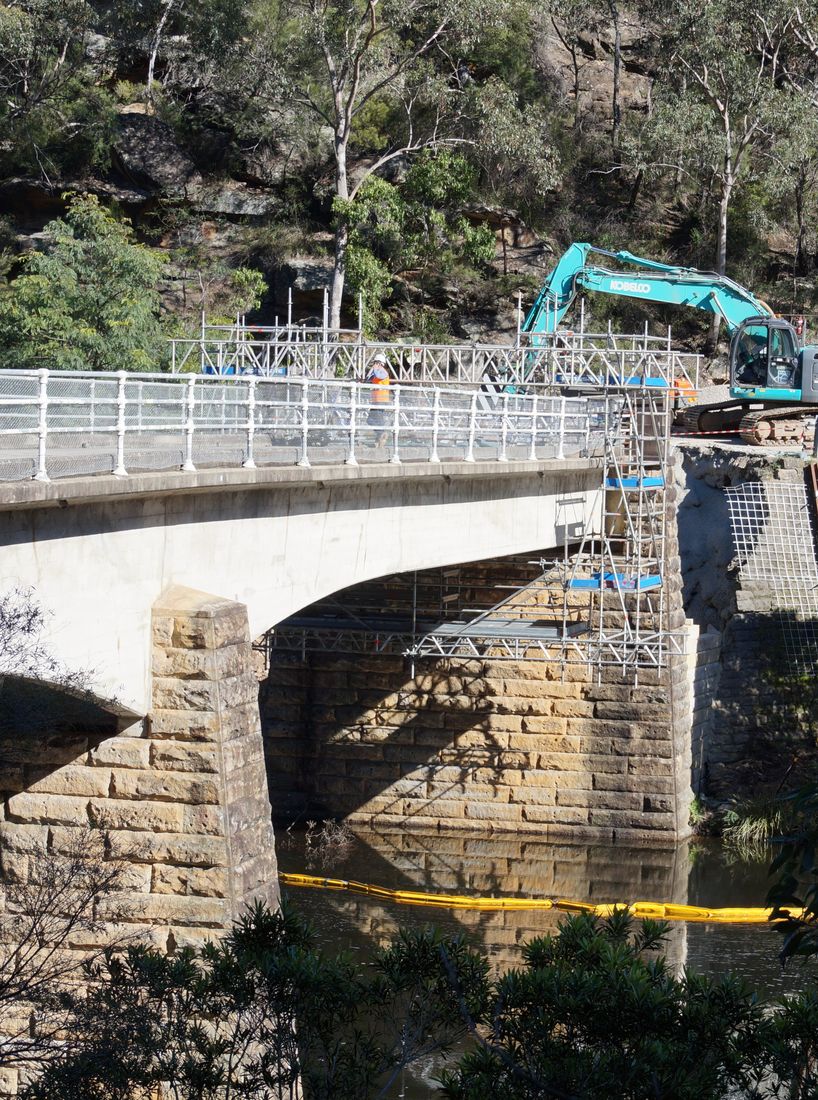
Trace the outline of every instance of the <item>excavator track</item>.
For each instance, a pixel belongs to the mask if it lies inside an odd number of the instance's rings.
[[[746,405],[729,402],[720,402],[711,404],[693,405],[686,408],[681,412],[680,419],[682,427],[687,431],[694,434],[715,434],[736,429],[739,425],[747,411]]]
[[[811,446],[814,439],[816,417],[818,410],[815,406],[784,406],[747,411],[740,421],[739,430],[741,441],[761,447],[805,445]]]
[[[742,442],[761,447],[799,446],[811,447],[815,432],[815,421],[818,411],[817,406],[784,406],[748,408],[733,401],[707,405],[690,406],[681,413],[682,427],[693,434],[717,434],[736,430]]]

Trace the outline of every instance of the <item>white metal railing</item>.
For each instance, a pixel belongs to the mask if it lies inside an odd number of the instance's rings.
[[[171,364],[173,373],[189,370],[222,376],[250,374],[261,377],[365,379],[375,354],[384,353],[394,380],[451,386],[530,389],[561,385],[589,384],[600,385],[641,384],[645,379],[655,384],[698,388],[700,356],[675,350],[661,338],[563,332],[531,344],[413,345],[365,342],[361,340],[325,339],[320,331],[313,332],[310,339],[293,339],[290,331],[235,329],[197,339],[171,340]]]
[[[386,390],[352,381],[310,379],[73,372],[44,372],[0,371],[0,481],[32,479],[43,480],[93,473],[122,475],[144,470],[271,465],[291,465],[426,462],[563,458],[601,453],[606,434],[616,432],[622,400],[615,392],[588,395],[487,393],[474,389],[395,385]]]

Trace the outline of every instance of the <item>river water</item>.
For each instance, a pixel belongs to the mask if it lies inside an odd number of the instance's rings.
[[[768,856],[744,862],[733,857],[717,842],[697,839],[661,847],[544,842],[512,836],[472,836],[454,833],[381,832],[356,828],[345,844],[307,845],[304,834],[279,832],[277,842],[280,869],[356,880],[393,888],[475,895],[558,897],[597,902],[667,901],[708,906],[763,906],[767,887]],[[520,963],[519,945],[536,935],[556,930],[561,916],[554,912],[507,912],[449,911],[391,904],[361,896],[310,888],[289,888],[284,895],[312,921],[326,950],[345,948],[365,960],[376,945],[389,943],[399,927],[436,926],[450,932],[467,932],[476,946],[484,949],[498,971]],[[766,926],[690,924],[672,924],[665,952],[673,966],[716,976],[732,970],[740,974],[766,999],[812,985],[818,973],[811,964],[796,963],[783,970],[777,956],[780,938]],[[434,1061],[407,1074],[397,1095],[412,1099],[433,1096],[432,1081],[440,1065]]]

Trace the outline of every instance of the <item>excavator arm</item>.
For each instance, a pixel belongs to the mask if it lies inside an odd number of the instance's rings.
[[[765,445],[809,441],[818,405],[818,346],[801,347],[797,332],[787,320],[777,318],[768,304],[726,276],[648,260],[626,251],[613,252],[576,242],[565,251],[546,280],[523,326],[534,348],[547,345],[579,292],[588,291],[701,310],[721,317],[731,334],[729,361],[730,401],[691,406],[683,412],[688,429],[698,432],[737,431],[744,442]],[[599,257],[614,261],[619,270],[611,270],[595,259]]]
[[[612,252],[584,243],[573,243],[562,256],[546,281],[524,323],[524,331],[531,333],[535,345],[537,336],[554,333],[579,292],[588,291],[698,309],[719,315],[725,322],[731,334],[750,317],[773,317],[773,312],[767,304],[727,277],[690,268],[668,265],[636,256],[627,251]],[[589,255],[603,256],[634,268],[634,272],[612,271],[601,265],[589,262]]]

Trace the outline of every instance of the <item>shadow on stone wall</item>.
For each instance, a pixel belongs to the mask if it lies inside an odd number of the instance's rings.
[[[5,676],[0,679],[0,797],[7,798],[35,787],[53,773],[77,760],[94,749],[104,740],[117,734],[122,726],[122,720],[93,697],[40,681],[34,681],[19,677]]]
[[[763,610],[735,614],[723,636],[721,681],[705,758],[706,794],[722,798],[771,793],[783,785],[790,788],[818,778],[815,750],[818,734],[818,620],[800,618],[793,612]]]

